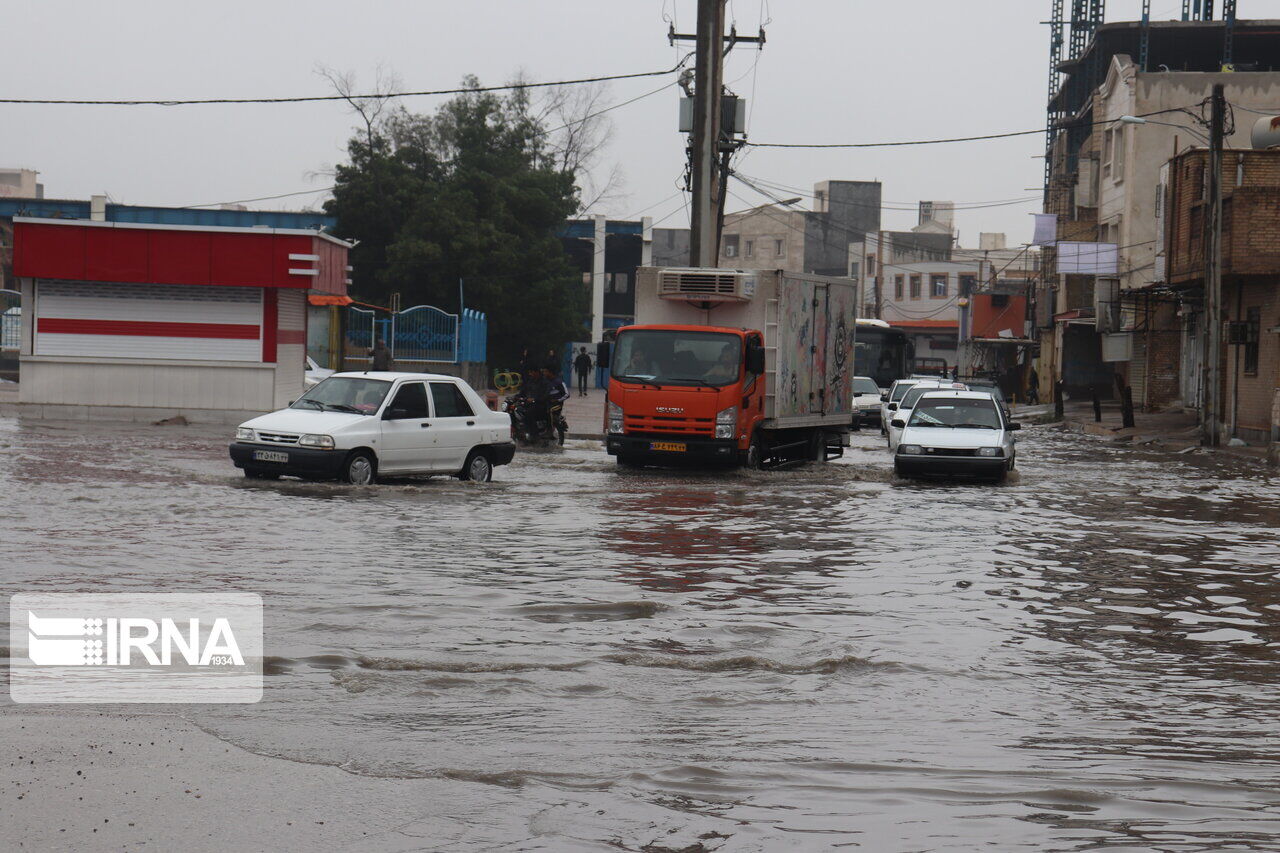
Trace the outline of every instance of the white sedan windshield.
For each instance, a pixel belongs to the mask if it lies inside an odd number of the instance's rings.
[[[939,427],[960,428],[1001,429],[999,413],[993,401],[971,399],[941,398],[941,399],[922,399],[913,410],[908,426],[917,427]]]

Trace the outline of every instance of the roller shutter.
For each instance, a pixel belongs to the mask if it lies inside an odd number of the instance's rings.
[[[35,355],[47,355],[261,362],[263,300],[261,288],[157,285],[40,280],[36,288]]]

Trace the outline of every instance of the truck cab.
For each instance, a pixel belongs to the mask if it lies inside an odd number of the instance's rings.
[[[674,325],[633,325],[618,330],[611,366],[605,429],[607,450],[624,464],[662,463],[682,460],[731,464],[760,462],[746,459],[755,429],[764,418],[765,383],[763,334],[757,330],[710,326]]]

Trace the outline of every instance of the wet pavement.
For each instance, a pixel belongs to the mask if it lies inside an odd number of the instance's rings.
[[[222,430],[37,423],[0,419],[0,483],[6,498],[0,591],[257,591],[266,602],[267,688],[259,705],[167,708],[228,744],[262,755],[392,779],[430,778],[452,786],[449,813],[425,811],[412,825],[413,847],[383,837],[367,849],[726,850],[1274,850],[1280,847],[1280,739],[1277,735],[1280,611],[1275,592],[1280,561],[1280,480],[1246,460],[1125,448],[1048,427],[1021,432],[1019,470],[1004,486],[893,481],[880,438],[865,430],[844,460],[775,472],[620,471],[592,442],[570,442],[565,450],[521,454],[487,486],[437,478],[364,488],[296,482],[246,483],[227,462]],[[4,711],[40,726],[38,709],[6,705]]]

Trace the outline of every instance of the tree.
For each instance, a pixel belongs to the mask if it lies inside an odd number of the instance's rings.
[[[461,280],[467,307],[487,312],[491,361],[496,365],[512,365],[524,345],[544,351],[581,336],[581,320],[588,304],[583,284],[569,266],[555,232],[579,207],[574,173],[547,143],[547,132],[531,108],[527,90],[515,89],[505,96],[473,90],[453,98],[431,114],[413,114],[401,106],[374,117],[348,143],[349,162],[337,167],[334,193],[325,210],[338,218],[338,235],[360,241],[351,255],[356,293],[370,301],[385,302],[391,293],[399,291],[405,304],[426,303],[449,309],[456,308]],[[476,90],[479,82],[469,77],[463,85]]]

